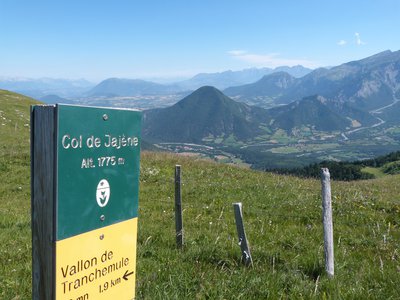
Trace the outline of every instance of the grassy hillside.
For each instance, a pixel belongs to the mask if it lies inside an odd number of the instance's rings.
[[[253,171],[170,154],[143,152],[141,165],[137,281],[137,299],[340,299],[396,299],[400,293],[400,231],[399,227],[400,207],[399,174],[374,180],[355,182],[332,182],[334,216],[335,266],[335,278],[329,279],[324,273],[323,245],[321,219],[320,184],[318,180],[308,180]],[[26,118],[20,124],[17,109],[22,111],[27,118],[29,99],[25,101],[23,107],[17,108],[18,101],[6,102],[17,95],[3,93],[0,97],[0,107],[9,123],[1,127],[0,213],[0,299],[30,299],[31,279],[31,265],[29,166],[28,128],[24,127]],[[186,245],[183,251],[175,249],[174,218],[173,172],[175,164],[182,164],[184,224]],[[247,269],[240,265],[240,254],[233,217],[232,202],[243,202],[245,224],[255,266]]]
[[[38,103],[32,99],[0,89],[0,215],[0,255],[1,259],[0,270],[0,299],[30,299],[31,279],[31,244],[30,221],[30,173],[29,126],[30,105]]]

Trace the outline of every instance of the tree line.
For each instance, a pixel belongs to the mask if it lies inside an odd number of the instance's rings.
[[[400,174],[400,151],[396,151],[383,156],[380,156],[375,158],[364,160],[348,162],[325,161],[313,163],[303,167],[287,168],[282,168],[266,169],[266,171],[270,171],[281,174],[288,174],[303,177],[320,178],[320,168],[327,168],[330,170],[331,178],[337,180],[349,181],[354,180],[371,179],[376,177],[373,174],[365,172],[361,169],[365,167],[381,168],[384,173],[391,174]]]

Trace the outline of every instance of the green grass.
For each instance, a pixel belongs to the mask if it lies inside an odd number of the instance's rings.
[[[143,152],[141,164],[137,273],[137,299],[397,299],[400,292],[400,231],[399,227],[400,207],[400,175],[389,176],[369,181],[332,183],[335,253],[335,278],[329,279],[324,272],[323,239],[321,216],[320,182],[254,171],[222,164],[169,154]],[[0,256],[0,299],[30,299],[31,281],[30,197],[29,158],[29,128],[20,125],[14,106],[17,101],[5,102],[5,96],[0,94],[0,110],[8,109],[7,119],[13,120],[5,127],[0,127],[1,142],[0,151]],[[183,211],[185,234],[185,247],[182,252],[175,248],[174,217],[174,164],[182,164]],[[244,268],[241,263],[232,206],[232,202],[243,202],[244,220],[254,262],[253,268]],[[28,99],[20,109],[28,114]],[[27,121],[21,117],[21,124]]]
[[[319,181],[300,179],[244,170],[238,168],[164,155],[145,153],[142,159],[142,175],[139,244],[138,271],[139,288],[138,295],[143,298],[210,298],[215,299],[314,298],[371,298],[389,299],[397,297],[399,290],[399,260],[398,253],[400,233],[398,226],[400,203],[395,196],[399,192],[394,183],[400,179],[395,176],[377,180],[353,183],[333,182],[333,188],[336,267],[336,276],[332,281],[325,276],[324,268]],[[183,194],[186,247],[182,252],[176,250],[174,243],[173,177],[173,166],[177,163],[181,164],[184,178]],[[231,202],[243,201],[246,226],[254,261],[254,268],[246,269],[241,266]],[[154,176],[146,176],[146,169],[156,168],[159,172]],[[156,189],[161,189],[155,197]],[[157,292],[153,291],[156,282]],[[142,280],[140,274],[146,274]]]
[[[361,171],[367,173],[369,173],[375,176],[375,178],[381,178],[387,175],[381,170],[381,168],[368,167],[364,167]]]
[[[0,299],[29,299],[31,286],[31,244],[30,221],[30,177],[29,122],[29,105],[37,103],[31,99],[12,93],[0,90],[0,256],[1,260],[0,267]]]

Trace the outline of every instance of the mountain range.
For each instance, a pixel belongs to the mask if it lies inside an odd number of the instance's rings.
[[[175,85],[166,85],[138,79],[128,79],[114,78],[110,78],[101,82],[97,85],[87,92],[87,96],[117,97],[122,97],[144,95],[160,95],[178,93],[183,91],[179,86]]]
[[[199,74],[188,80],[170,84],[161,84],[140,80],[113,78],[103,81],[88,92],[88,96],[105,98],[154,95],[159,96],[175,94],[178,102],[180,94],[183,97],[201,86],[213,86],[223,91],[224,94],[235,100],[260,107],[269,108],[290,103],[314,95],[320,95],[332,102],[339,108],[344,106],[368,112],[390,104],[400,96],[400,51],[392,52],[388,50],[366,58],[329,68],[320,68],[313,71],[300,66],[290,68],[284,67],[273,69],[248,69],[240,71],[229,71],[218,73]]]
[[[347,63],[331,68],[320,68],[298,78],[282,70],[264,76],[253,83],[227,88],[222,91],[213,86],[203,86],[192,92],[182,89],[178,84],[164,85],[138,80],[107,79],[89,91],[93,98],[69,99],[52,95],[41,99],[49,103],[74,101],[78,105],[85,99],[91,99],[94,106],[100,104],[139,107],[150,107],[146,102],[158,103],[150,106],[159,108],[144,111],[143,126],[143,138],[156,146],[174,151],[186,150],[192,146],[182,145],[189,143],[202,145],[203,149],[214,149],[211,155],[237,157],[260,168],[275,166],[291,166],[313,161],[326,159],[349,160],[363,159],[397,150],[400,145],[400,51],[386,51],[364,59]],[[172,98],[161,94],[176,92]],[[132,99],[128,96],[136,93],[137,97]],[[169,100],[170,106],[162,105]],[[225,76],[230,72],[218,74]]]
[[[343,64],[337,67],[316,69],[299,79],[285,72],[277,72],[264,76],[254,83],[228,88],[222,91],[210,86],[202,87],[170,107],[144,111],[143,138],[161,148],[169,151],[201,153],[210,157],[228,156],[238,158],[256,168],[275,168],[299,166],[316,161],[329,160],[353,160],[365,159],[399,150],[400,143],[400,52],[386,51],[364,59]],[[202,148],[198,145],[208,146]]]
[[[280,129],[291,133],[304,126],[319,131],[344,131],[359,126],[370,126],[378,122],[373,115],[345,104],[339,106],[325,98],[317,95],[307,97],[289,104],[269,109],[249,105],[233,100],[214,87],[206,86],[200,88],[171,107],[145,111],[143,127],[143,136],[148,140],[154,142],[176,142],[201,143],[207,140],[234,140],[240,142],[248,142],[259,137]]]
[[[55,104],[59,103],[66,104],[75,104],[77,103],[73,101],[68,99],[63,98],[57,95],[54,95],[50,94],[39,98],[38,100],[39,100],[47,104]]]
[[[252,105],[268,108],[292,102],[316,94],[337,102],[346,103],[350,106],[366,111],[370,111],[378,109],[384,105],[389,105],[400,96],[400,51],[392,52],[388,50],[367,58],[347,63],[331,68],[320,68],[313,71],[302,66],[288,67],[252,69],[247,69],[239,71],[227,71],[219,73],[201,73],[189,79],[171,84],[163,84],[137,79],[109,78],[96,85],[85,80],[41,79],[20,79],[0,78],[0,88],[18,92],[39,99],[47,95],[56,95],[62,98],[84,103],[86,99],[106,98],[111,100],[120,97],[128,97],[176,95],[174,99],[187,95],[192,91],[204,85],[214,86],[233,99]],[[135,104],[130,103],[129,107]],[[97,104],[92,101],[93,105]]]
[[[392,52],[388,50],[364,59],[343,64],[339,66],[328,69],[324,68],[317,69],[300,78],[296,78],[285,72],[280,72],[265,76],[255,83],[228,88],[224,90],[225,94],[237,100],[253,104],[270,107],[295,101],[311,95],[317,94],[337,102],[346,103],[351,106],[366,111],[376,109],[385,105],[392,103],[400,92],[400,51]]]
[[[217,73],[201,73],[196,75],[189,79],[169,84],[163,84],[140,79],[109,78],[95,84],[84,79],[75,80],[46,78],[32,79],[34,78],[14,78],[0,77],[0,89],[8,90],[23,94],[49,103],[53,103],[57,96],[63,98],[63,103],[67,103],[67,97],[70,100],[75,100],[79,103],[80,99],[98,97],[106,98],[139,96],[148,95],[156,95],[187,94],[200,87],[206,85],[214,86],[220,89],[235,85],[240,85],[257,81],[264,75],[281,71],[285,71],[295,77],[301,77],[313,70],[300,66],[291,67],[283,66],[274,69],[268,68],[254,68],[237,71],[228,71]]]
[[[203,86],[213,86],[220,89],[235,85],[239,85],[254,82],[266,75],[285,71],[295,78],[304,76],[313,70],[300,66],[291,67],[283,66],[274,69],[268,68],[254,68],[237,71],[228,71],[217,73],[201,73],[196,75],[190,79],[170,84],[161,84],[149,81],[137,79],[110,78],[101,82],[85,94],[90,97],[123,97],[151,95],[164,95],[184,93],[195,90]]]
[[[47,95],[53,95],[55,94],[61,97],[74,97],[79,96],[94,86],[94,84],[84,79],[74,80],[47,78],[34,79],[30,78],[0,78],[0,89],[8,90],[12,91],[32,97],[38,99]]]
[[[186,90],[194,90],[204,86],[213,86],[219,89],[223,89],[234,86],[252,83],[267,75],[279,72],[285,72],[296,78],[299,78],[304,76],[312,71],[311,69],[299,65],[291,67],[286,66],[278,67],[274,69],[270,68],[251,68],[238,71],[231,71],[231,70],[218,73],[201,73],[196,75],[190,79],[176,83],[177,85]]]

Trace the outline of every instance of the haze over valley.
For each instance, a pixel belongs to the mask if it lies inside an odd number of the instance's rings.
[[[400,144],[400,102],[400,52],[387,50],[369,57],[328,68],[309,69],[301,66],[253,69],[198,74],[189,79],[168,84],[164,84],[138,79],[108,78],[95,85],[86,80],[30,79],[0,81],[0,88],[16,91],[50,104],[57,103],[132,108],[144,110],[143,137],[146,142],[162,150],[195,154],[225,162],[244,163],[259,168],[298,167],[312,162],[324,160],[354,160],[365,159],[397,150]]]

